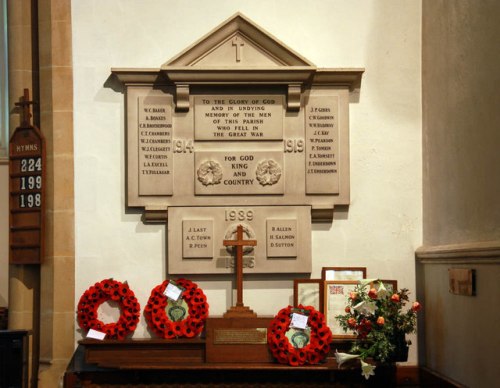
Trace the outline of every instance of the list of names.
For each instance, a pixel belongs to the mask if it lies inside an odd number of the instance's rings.
[[[138,105],[138,135],[139,191],[139,195],[172,195],[173,186],[172,167],[172,99],[170,96],[156,96],[154,97],[140,97]]]
[[[338,156],[338,126],[337,122],[338,108],[338,98],[326,98],[318,96],[311,96],[305,110],[306,150],[306,194],[335,194],[339,192]]]

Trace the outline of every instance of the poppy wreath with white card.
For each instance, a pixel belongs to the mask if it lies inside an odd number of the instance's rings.
[[[117,339],[122,340],[129,334],[134,332],[139,321],[140,315],[140,306],[133,291],[129,287],[127,282],[121,282],[111,279],[106,279],[96,283],[84,292],[79,301],[77,311],[77,320],[79,325],[82,329],[87,331],[94,330],[102,334],[105,339]],[[98,309],[103,303],[109,301],[116,302],[120,310],[120,316],[117,322],[113,323],[104,323],[98,319]]]
[[[190,338],[194,337],[200,334],[203,330],[208,313],[208,305],[206,296],[196,283],[186,279],[179,279],[175,281],[166,280],[161,284],[155,287],[152,291],[144,312],[148,326],[156,335],[162,338],[170,339],[183,337]]]
[[[280,310],[270,324],[267,336],[267,340],[269,348],[274,358],[280,363],[295,366],[307,364],[317,364],[324,360],[329,352],[332,339],[332,334],[330,329],[327,325],[323,314],[312,307],[300,305],[296,308],[289,306]]]

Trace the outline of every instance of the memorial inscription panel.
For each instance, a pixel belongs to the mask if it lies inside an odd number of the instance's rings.
[[[172,96],[142,96],[138,98],[138,125],[137,123],[139,141],[138,148],[139,195],[172,195],[173,191],[172,164]]]
[[[213,96],[207,95],[205,96],[195,96],[194,101],[195,117],[194,115],[195,140],[241,140],[245,141],[260,140],[281,140],[283,136],[283,115],[284,109],[282,96],[236,95],[229,95]]]
[[[213,220],[184,220],[182,223],[182,237],[183,249],[182,258],[213,258]]]
[[[306,144],[306,192],[309,194],[335,194],[339,192],[338,161],[337,157],[338,153],[338,143],[339,139],[338,126],[336,119],[338,114],[338,97],[326,98],[318,96],[311,96],[307,105],[305,114]]]
[[[213,195],[256,194],[284,194],[283,157],[282,152],[262,151],[245,152],[225,151],[213,151],[209,152],[195,152],[196,177],[195,194]]]
[[[219,273],[232,273],[234,265],[234,254],[231,247],[224,247],[223,241],[235,239],[237,226],[243,225],[244,239],[257,240],[257,245],[243,247],[243,262],[245,273],[307,273],[311,271],[311,230],[310,207],[306,206],[298,207],[292,206],[274,207],[246,206],[244,207],[173,207],[169,209],[168,248],[168,274]]]
[[[267,244],[267,253],[268,257],[296,257],[297,255],[298,240],[299,238],[297,234],[297,219],[267,219],[267,234],[266,238]]]
[[[217,101],[217,95],[189,96],[193,108],[186,112],[175,111],[175,90],[167,88],[155,88],[142,85],[128,87],[127,134],[128,141],[127,176],[127,202],[129,206],[140,206],[153,209],[166,209],[172,206],[225,206],[230,195],[233,205],[244,205],[250,203],[255,206],[288,205],[298,206],[311,205],[315,217],[314,209],[333,211],[334,205],[348,203],[349,189],[349,169],[346,109],[345,105],[348,101],[348,91],[333,89],[323,89],[319,92],[310,92],[304,99],[304,106],[297,112],[288,112],[284,106],[284,95],[269,94],[269,100],[280,102],[273,105],[265,105],[266,113],[277,119],[257,126],[262,135],[249,141],[240,139],[230,141],[239,130],[234,123],[225,132],[224,138],[200,140],[195,133],[199,127],[209,128],[203,124],[206,118],[196,120],[197,108],[194,103],[195,99]],[[250,95],[235,92],[232,98],[236,101],[250,101],[260,94]],[[252,107],[240,104],[234,107]],[[275,126],[280,129],[273,134]]]

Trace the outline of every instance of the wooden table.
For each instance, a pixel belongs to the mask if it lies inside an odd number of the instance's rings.
[[[212,387],[216,386],[275,387],[279,386],[304,387],[313,387],[324,386],[335,387],[396,386],[396,365],[377,366],[376,374],[367,381],[361,376],[359,367],[338,369],[333,353],[323,364],[294,367],[275,363],[207,363],[204,359],[204,339],[161,340],[157,339],[138,339],[134,340],[117,341],[109,340],[105,341],[87,340],[81,341],[66,371],[64,382],[65,388],[82,387],[170,387]]]

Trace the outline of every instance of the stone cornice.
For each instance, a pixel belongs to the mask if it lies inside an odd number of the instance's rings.
[[[185,84],[189,85],[198,84],[308,84],[348,87],[351,91],[361,86],[361,77],[365,69],[361,68],[321,69],[305,66],[289,66],[274,68],[230,68],[170,67],[162,69],[156,68],[112,68],[111,72],[124,84]]]
[[[455,264],[464,263],[475,263],[479,264],[500,263],[500,240],[493,240],[495,241],[476,242],[457,244],[426,246],[422,246],[416,250],[416,259],[423,264],[436,264],[451,263]]]

